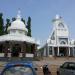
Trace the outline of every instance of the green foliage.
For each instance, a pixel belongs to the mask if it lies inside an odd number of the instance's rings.
[[[17,19],[14,17],[13,16],[12,21],[15,21]]]
[[[22,17],[21,21],[25,24],[25,21]]]
[[[4,27],[3,24],[4,26],[3,15],[1,12],[0,14],[0,35],[3,35],[4,33]]]
[[[7,28],[11,25],[10,19],[6,19],[6,23],[5,30],[5,34],[9,33],[7,32]]]
[[[28,17],[27,26],[28,31],[27,36],[31,36],[29,37],[33,36],[31,34],[31,17]]]

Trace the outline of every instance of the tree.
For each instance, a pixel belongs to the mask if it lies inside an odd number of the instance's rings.
[[[31,38],[31,17],[28,17],[27,26],[26,27],[28,30],[27,36],[30,36]],[[27,46],[27,52],[31,53],[31,46]]]
[[[31,17],[28,17],[27,26],[28,31],[27,36],[31,36],[29,37],[33,36],[31,34]]]
[[[4,25],[3,16],[2,18],[3,14],[1,12],[0,15],[0,35],[3,35],[4,33]]]
[[[7,28],[11,25],[10,19],[6,19],[6,23],[5,30],[5,34],[9,33],[7,32]]]
[[[14,17],[13,16],[12,21],[15,21],[17,19]]]
[[[21,21],[25,24],[25,21],[22,17]]]

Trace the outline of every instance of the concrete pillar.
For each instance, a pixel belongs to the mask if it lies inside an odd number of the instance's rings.
[[[70,46],[69,48],[69,52],[68,56],[70,56]]]
[[[11,44],[9,46],[10,52],[8,52],[12,55],[9,56],[12,57],[12,56],[13,44],[12,42],[8,43]]]
[[[55,55],[54,51],[54,47],[52,45],[52,55],[54,56]]]
[[[4,53],[5,53],[4,57],[8,57],[8,48],[9,42],[7,40],[4,45],[5,47]]]
[[[44,51],[43,56],[46,56],[46,48],[44,46]]]
[[[26,42],[23,42],[22,45],[22,57],[25,57],[26,51]]]
[[[49,56],[49,47],[48,45],[47,56]]]
[[[74,51],[74,46],[72,50],[73,50],[73,56],[75,56]]]
[[[21,52],[23,52],[23,42],[21,45]]]
[[[35,44],[32,44],[31,47],[31,53],[33,53],[34,55],[35,51],[35,46],[36,48]]]
[[[12,52],[12,47],[13,47],[12,43],[10,43],[10,47],[8,48],[10,48],[10,52]]]
[[[36,44],[32,44],[31,50],[35,57],[37,54],[36,55],[37,45]]]
[[[19,53],[19,57],[23,57],[24,48],[23,47],[24,43],[22,41],[21,46],[21,53]]]
[[[37,45],[35,43],[35,55],[34,56],[38,55],[37,54]]]
[[[0,47],[1,53],[3,53],[3,44],[0,43],[0,45],[1,49]]]
[[[12,42],[9,42],[8,54],[8,57],[11,57],[12,55],[11,51],[12,53],[12,45],[13,47]]]
[[[59,56],[59,48],[58,46],[57,56]]]

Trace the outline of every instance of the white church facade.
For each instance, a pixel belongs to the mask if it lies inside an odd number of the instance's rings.
[[[75,40],[70,40],[70,35],[68,26],[66,25],[62,18],[62,17],[59,16],[59,15],[55,15],[57,16],[52,20],[53,26],[54,26],[51,34],[48,39],[47,39],[45,44],[40,50],[39,52],[38,50],[38,55],[45,56],[51,56],[49,57],[58,56],[73,56],[74,58],[75,54]]]

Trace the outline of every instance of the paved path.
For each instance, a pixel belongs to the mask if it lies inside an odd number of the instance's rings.
[[[52,74],[52,75],[56,75],[57,68],[63,63],[67,61],[71,61],[75,62],[75,58],[67,59],[62,58],[58,59],[46,59],[39,61],[33,61],[33,62],[38,68],[37,75],[43,75],[43,72],[41,66],[45,65],[43,64],[48,64],[50,70]],[[6,63],[7,62],[0,62],[0,71],[3,69]]]

